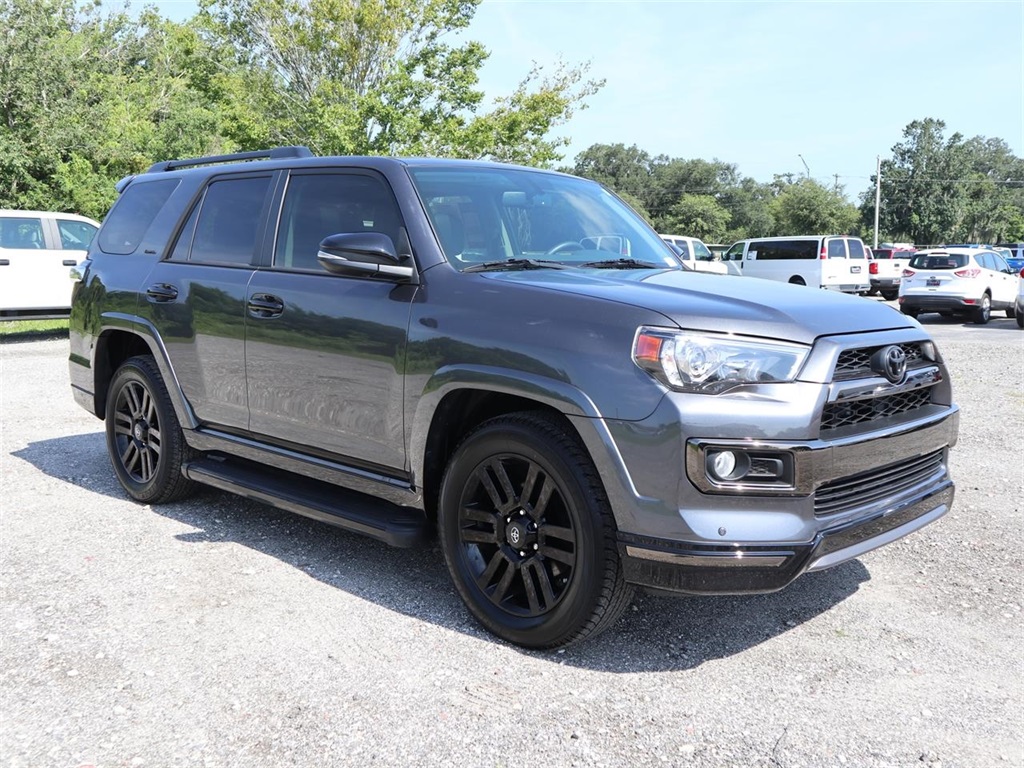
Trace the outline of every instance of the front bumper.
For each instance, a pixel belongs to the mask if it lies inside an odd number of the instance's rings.
[[[619,548],[626,581],[652,589],[689,594],[743,594],[772,592],[783,588],[805,572],[823,570],[857,557],[909,534],[936,520],[950,510],[954,495],[954,483],[949,479],[939,487],[864,518],[822,530],[812,541],[805,544],[768,544],[753,546],[723,546],[691,544],[626,534],[620,534]]]

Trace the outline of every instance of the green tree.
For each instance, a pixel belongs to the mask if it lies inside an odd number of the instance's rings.
[[[884,239],[907,240],[921,244],[936,244],[944,242],[988,242],[1012,238],[1021,233],[1020,223],[1024,218],[1024,161],[1014,156],[1003,140],[978,137],[966,140],[957,132],[946,140],[944,121],[929,118],[910,123],[903,132],[904,140],[893,147],[892,156],[881,163],[881,202],[879,226]],[[863,193],[861,211],[863,224],[874,223],[874,188]]]
[[[849,233],[858,221],[858,212],[855,206],[847,202],[839,189],[828,189],[812,179],[803,178],[793,183],[788,183],[780,177],[776,177],[776,183],[780,185],[780,193],[770,202],[774,223],[774,234],[779,235],[822,234]]]
[[[230,98],[225,133],[243,149],[282,143],[304,143],[319,154],[418,154],[481,158],[546,165],[558,159],[567,139],[549,137],[552,129],[565,123],[603,83],[585,79],[586,67],[556,66],[550,74],[535,66],[511,93],[484,109],[484,94],[478,88],[478,72],[488,55],[482,44],[472,41],[456,45],[448,42],[449,33],[467,28],[480,0],[203,0],[199,21],[212,48],[235,63],[211,79],[211,88]]]
[[[706,242],[717,243],[724,241],[731,215],[712,195],[688,194],[682,195],[659,224],[659,231],[667,233],[682,234],[692,237],[697,237]]]

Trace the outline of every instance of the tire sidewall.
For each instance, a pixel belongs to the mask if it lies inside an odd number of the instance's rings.
[[[598,502],[585,491],[586,482],[581,470],[540,432],[518,424],[502,423],[483,427],[468,438],[456,451],[448,465],[439,497],[439,534],[446,562],[459,593],[475,617],[491,632],[511,642],[528,647],[550,647],[568,642],[593,615],[599,599],[603,577],[604,539],[606,535]],[[465,487],[482,462],[499,455],[520,456],[536,463],[547,473],[565,499],[577,533],[577,555],[571,582],[557,605],[542,617],[528,618],[509,614],[493,604],[476,583],[459,537],[459,507]]]

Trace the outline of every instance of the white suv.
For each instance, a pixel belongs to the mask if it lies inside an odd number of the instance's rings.
[[[85,258],[86,251],[99,225],[95,220],[73,214],[0,209],[0,319],[65,317],[69,314],[73,283],[68,272]]]
[[[990,250],[971,248],[944,248],[917,252],[903,271],[898,300],[902,313],[916,318],[922,312],[937,312],[946,316],[966,314],[977,324],[988,324],[992,310],[1005,310],[1007,317],[1015,317],[1018,275],[998,253]]]

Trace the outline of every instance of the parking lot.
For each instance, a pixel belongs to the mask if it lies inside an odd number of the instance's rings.
[[[502,765],[856,767],[915,766],[981,768],[1024,765],[1024,685],[1021,660],[1024,587],[1024,333],[1002,313],[984,328],[931,314],[920,317],[948,361],[962,415],[960,441],[951,458],[958,496],[951,514],[908,538],[827,572],[807,575],[781,593],[752,597],[692,598],[639,597],[620,624],[591,642],[550,653],[529,652],[497,642],[468,616],[449,581],[438,548],[404,551],[212,490],[187,502],[151,508],[129,502],[113,478],[99,422],[73,403],[67,382],[67,338],[7,342],[0,346],[0,553],[2,565],[0,762],[5,766],[498,766]]]

